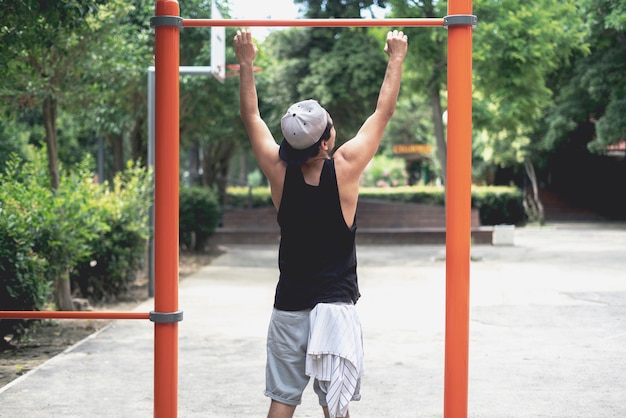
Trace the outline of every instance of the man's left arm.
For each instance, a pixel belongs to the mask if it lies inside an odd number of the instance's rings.
[[[367,165],[376,153],[386,127],[394,113],[400,90],[403,62],[407,52],[407,36],[401,31],[389,31],[384,51],[388,56],[388,63],[384,79],[381,86],[375,111],[364,123],[357,133],[355,137],[336,150],[335,157],[343,160],[341,164],[348,168],[342,172],[351,180],[357,180]]]

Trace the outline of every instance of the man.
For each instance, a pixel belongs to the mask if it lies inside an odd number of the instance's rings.
[[[240,112],[257,161],[270,184],[273,203],[278,212],[277,218],[281,229],[279,252],[280,277],[277,285],[273,312],[268,332],[265,394],[272,399],[268,418],[292,417],[310,377],[314,377],[314,388],[326,417],[348,417],[349,400],[358,400],[363,357],[361,327],[353,306],[360,296],[357,280],[355,243],[356,215],[360,176],[376,152],[385,129],[395,110],[400,87],[403,62],[407,52],[407,37],[400,31],[389,31],[384,49],[388,57],[388,64],[374,113],[367,119],[354,137],[331,154],[335,146],[336,133],[331,116],[314,100],[305,100],[290,106],[280,123],[284,138],[279,146],[260,115],[253,71],[253,62],[258,52],[249,31],[241,30],[234,37],[235,54],[240,65]]]

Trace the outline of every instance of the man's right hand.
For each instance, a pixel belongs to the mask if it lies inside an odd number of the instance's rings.
[[[408,43],[408,38],[402,31],[394,30],[394,31],[388,31],[386,44],[384,48],[384,52],[391,58],[397,57],[403,60],[407,53]]]
[[[238,61],[240,65],[245,64],[252,64],[258,52],[258,50],[252,39],[252,36],[249,30],[238,30],[234,38],[234,42],[235,54]]]

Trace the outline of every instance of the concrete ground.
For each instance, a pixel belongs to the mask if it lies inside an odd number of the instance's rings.
[[[470,417],[626,417],[626,224],[566,224],[515,229],[513,245],[480,245],[472,247],[469,382],[468,412]],[[366,371],[362,386],[362,400],[351,405],[351,417],[442,417],[444,388],[445,246],[366,246],[358,246],[362,298],[357,305],[364,330]],[[264,395],[265,336],[277,274],[276,246],[233,246],[213,263],[180,283],[179,298],[185,319],[179,324],[179,417],[265,417],[269,401]],[[153,324],[147,321],[117,321],[0,390],[0,417],[149,417],[153,415]],[[310,384],[295,417],[322,417]],[[152,299],[136,309],[140,311],[153,310]]]

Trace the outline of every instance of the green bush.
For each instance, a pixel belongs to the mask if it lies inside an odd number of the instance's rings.
[[[15,157],[10,161],[1,180],[5,201],[12,200],[28,211],[28,229],[19,230],[20,239],[28,241],[37,257],[46,261],[45,273],[47,282],[54,283],[55,301],[62,301],[63,305],[56,308],[71,309],[69,273],[80,261],[89,254],[89,242],[108,228],[102,221],[102,210],[93,197],[98,195],[101,187],[94,182],[90,167],[92,162],[89,157],[71,170],[60,168],[60,186],[55,190],[50,190],[47,163],[46,149],[32,151],[32,159],[28,162]],[[31,309],[28,305],[22,309]]]
[[[107,190],[108,184],[104,186],[105,190],[97,197],[97,203],[103,212],[103,222],[108,225],[108,229],[100,233],[98,237],[89,241],[90,253],[73,270],[71,276],[73,288],[78,288],[83,296],[93,301],[113,300],[127,291],[136,278],[137,272],[142,269],[145,257],[150,230],[148,219],[152,197],[151,174],[150,170],[129,164],[126,170],[115,177],[111,190]]]
[[[211,235],[214,231],[221,217],[221,210],[217,197],[210,189],[202,187],[193,186],[191,187],[181,187],[180,191],[179,212],[179,239],[181,247],[188,250],[197,251],[202,251],[205,247]]]
[[[0,177],[0,297],[2,309],[19,310],[41,310],[49,307],[54,284],[70,285],[70,276],[74,281],[74,287],[96,290],[88,295],[118,295],[141,266],[141,260],[144,255],[149,231],[147,219],[151,196],[151,181],[149,171],[132,166],[115,180],[113,189],[95,183],[90,169],[91,163],[89,157],[71,170],[61,169],[61,186],[53,192],[49,186],[45,149],[32,152],[32,161],[23,161],[14,155],[7,163],[6,170]],[[32,321],[0,320],[0,342],[6,341],[5,336],[18,337]],[[98,266],[97,273],[85,266]]]
[[[413,203],[436,205],[443,205],[445,201],[445,189],[440,186],[419,185],[421,186],[405,186],[389,188],[371,187],[360,187],[359,199],[376,199],[396,202]]]
[[[526,217],[525,210],[523,206],[523,195],[520,190],[514,187],[496,186],[483,186],[472,188],[472,206],[479,209],[479,213],[481,224],[486,225],[497,225],[501,224],[520,225],[526,221]]]
[[[270,188],[265,186],[255,187],[231,186],[227,188],[225,203],[225,207],[230,207],[245,208],[269,206],[273,205],[271,195]]]
[[[376,155],[368,166],[361,177],[361,185],[367,187],[375,187],[384,188],[404,186],[408,185],[408,174],[406,170],[406,165],[404,160],[383,155]]]
[[[44,187],[40,187],[29,175],[35,174],[14,154],[7,161],[5,173],[0,175],[0,299],[3,310],[43,310],[52,292],[52,283],[46,275],[47,260],[35,252],[36,242],[36,232],[40,229],[41,221],[39,214],[41,209],[50,198],[50,192]],[[7,335],[17,341],[32,321],[2,319],[0,323],[0,343],[5,343]],[[27,184],[27,179],[33,183],[32,187]]]

